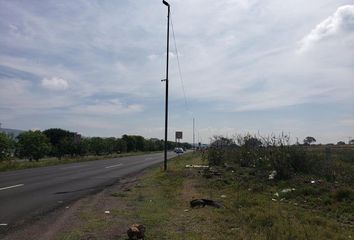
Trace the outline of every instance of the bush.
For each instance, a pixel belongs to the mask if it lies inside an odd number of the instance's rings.
[[[21,158],[28,158],[30,161],[34,160],[38,161],[39,159],[44,157],[48,153],[50,152],[51,146],[49,140],[46,135],[39,131],[29,131],[21,133],[18,137],[17,136],[18,142],[16,148],[16,154]]]
[[[277,172],[276,179],[288,179],[297,173],[308,173],[320,175],[324,174],[323,156],[317,152],[310,153],[305,147],[290,145],[290,141],[289,136],[282,134],[280,136],[262,137],[258,137],[248,134],[244,136],[237,136],[235,141],[225,138],[219,136],[214,138],[210,148],[208,151],[208,160],[210,165],[221,165],[226,162],[232,162],[237,163],[242,167],[250,167],[255,168],[264,173],[274,170]]]
[[[10,158],[14,148],[14,142],[7,134],[3,133],[0,132],[0,161],[7,160]]]
[[[214,165],[219,166],[225,162],[225,149],[213,147],[208,150],[208,159],[209,165]]]
[[[220,165],[226,162],[226,153],[231,151],[236,145],[235,145],[233,140],[220,136],[214,136],[210,147],[208,151],[208,161],[210,165]]]
[[[334,194],[335,199],[338,201],[350,201],[354,200],[354,192],[351,188],[345,187],[341,187],[343,188],[339,188]]]

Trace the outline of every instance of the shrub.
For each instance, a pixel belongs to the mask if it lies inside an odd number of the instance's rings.
[[[244,136],[237,136],[235,141],[221,137],[215,137],[208,152],[208,156],[209,164],[214,165],[220,165],[226,162],[232,162],[240,164],[241,167],[252,167],[267,173],[271,170],[276,170],[277,174],[276,179],[288,179],[297,173],[308,173],[320,175],[324,174],[323,156],[317,152],[312,153],[303,147],[299,146],[291,146],[290,143],[289,136],[282,134],[278,136],[273,135],[269,137],[258,137],[248,134]]]
[[[44,157],[48,153],[49,153],[51,147],[50,144],[49,140],[46,135],[39,131],[29,131],[21,133],[17,138],[18,140],[16,151],[17,155],[22,158],[27,158],[31,161],[34,160],[38,161],[39,159]]]
[[[0,161],[6,160],[9,159],[13,151],[14,146],[14,142],[7,134],[3,133],[0,132]]]
[[[338,201],[350,201],[354,200],[354,191],[350,188],[346,187],[342,187],[338,189],[337,189],[335,193],[334,194],[335,199]]]
[[[215,165],[219,166],[223,163],[225,162],[225,149],[213,147],[208,150],[208,159],[209,165]]]

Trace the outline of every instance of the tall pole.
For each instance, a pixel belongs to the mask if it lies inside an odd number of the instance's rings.
[[[195,118],[193,118],[193,150],[195,150]]]
[[[164,171],[168,170],[167,169],[167,149],[168,129],[168,84],[169,78],[168,80],[169,70],[169,35],[170,11],[170,7],[169,3],[164,0],[163,0],[163,4],[167,6],[168,8],[167,27],[167,43],[166,62],[166,78],[165,80],[166,84],[165,111],[165,133],[164,152]]]

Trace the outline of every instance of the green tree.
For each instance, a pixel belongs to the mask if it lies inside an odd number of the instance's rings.
[[[75,133],[65,130],[58,128],[53,128],[43,131],[43,132],[48,138],[52,146],[50,154],[52,156],[58,157],[59,159],[66,154],[72,154],[74,147],[72,144],[74,141]]]
[[[127,152],[136,151],[136,144],[135,140],[133,136],[125,135],[123,135],[122,138],[127,144]]]
[[[13,151],[14,146],[14,142],[7,134],[3,133],[0,132],[0,161],[6,160],[10,158]]]
[[[308,136],[303,140],[305,141],[303,141],[305,145],[312,145],[310,144],[316,142],[316,139],[314,137]]]
[[[81,156],[87,155],[89,150],[89,142],[87,138],[81,138],[80,140],[75,142],[75,151],[76,155]]]
[[[110,138],[105,138],[104,141],[105,149],[105,153],[110,154],[114,154],[112,153],[116,152],[116,139],[113,137],[108,137]]]
[[[144,137],[140,136],[133,136],[136,146],[136,151],[144,151],[145,141]]]
[[[89,139],[89,146],[90,152],[96,155],[102,155],[104,153],[105,147],[105,143],[103,138],[99,137],[93,137]]]
[[[16,152],[19,157],[22,158],[28,158],[29,160],[30,161],[35,160],[37,161],[45,156],[50,152],[51,146],[49,140],[45,134],[39,131],[29,131],[21,133],[18,137],[17,136],[18,142],[16,148]]]
[[[118,153],[123,153],[127,152],[127,142],[125,140],[121,139],[116,139],[116,147],[115,151]]]

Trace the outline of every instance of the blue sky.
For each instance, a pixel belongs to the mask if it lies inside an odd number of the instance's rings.
[[[221,134],[231,137],[236,134],[251,133],[271,134],[290,133],[294,141],[302,139],[309,135],[324,143],[345,140],[354,135],[354,1],[345,0],[192,0],[171,0],[172,14],[187,103],[184,98],[172,38],[171,42],[169,139],[174,140],[174,131],[183,130],[185,141],[192,141],[192,118],[196,118],[196,138],[208,143],[211,136]],[[23,129],[46,129],[52,127],[59,127],[79,132],[86,136],[120,136],[125,133],[162,138],[164,129],[164,84],[159,81],[164,78],[165,63],[166,9],[160,0],[110,1],[0,1],[0,121],[3,127]]]

